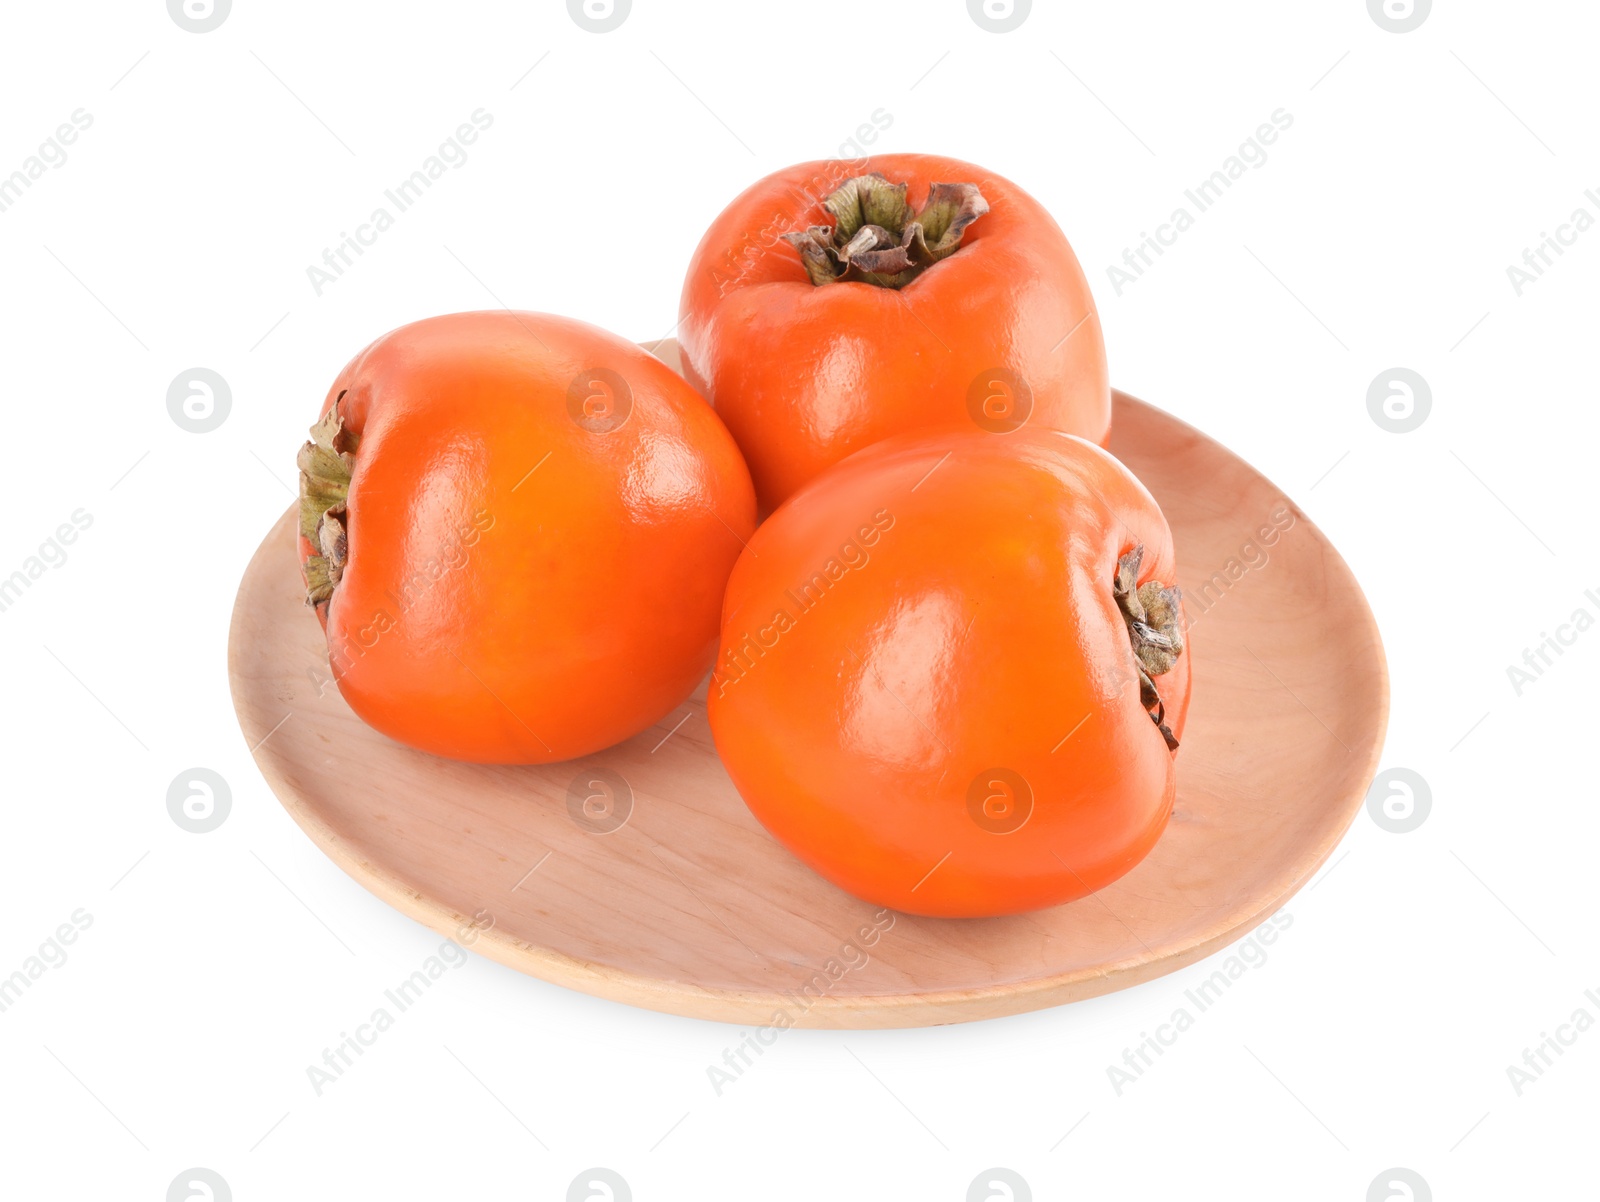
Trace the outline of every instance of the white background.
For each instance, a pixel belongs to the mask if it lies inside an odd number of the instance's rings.
[[[586,32],[556,0],[426,4],[240,0],[214,33],[186,33],[157,1],[7,5],[0,42],[0,177],[17,168],[80,107],[94,123],[0,218],[0,327],[8,424],[0,577],[20,568],[76,509],[94,522],[0,619],[6,693],[1,976],[17,968],[77,909],[94,923],[0,1020],[5,1197],[162,1199],[180,1169],[209,1166],[240,1199],[561,1198],[580,1169],[611,1166],[640,1198],[963,1198],[980,1169],[1008,1167],[1040,1198],[1364,1199],[1384,1169],[1409,1167],[1442,1199],[1594,1197],[1599,1027],[1518,1095],[1505,1071],[1600,989],[1595,922],[1594,631],[1517,695],[1506,669],[1581,606],[1600,617],[1594,511],[1596,229],[1518,296],[1505,270],[1600,188],[1592,59],[1600,24],[1592,4],[1442,0],[1414,33],[1386,32],[1359,1],[1039,5],[1014,33],[986,32],[958,1],[636,4],[614,33]],[[1214,964],[1068,1008],[956,1028],[879,1033],[791,1033],[719,1098],[705,1074],[741,1030],[630,1009],[560,990],[473,956],[319,1098],[304,1071],[441,942],[366,894],[301,835],[260,780],[229,705],[224,646],[235,584],[263,532],[289,503],[295,452],[334,372],[379,332],[431,313],[504,305],[572,314],[642,341],[669,333],[689,252],[718,208],[758,176],[801,159],[831,157],[880,108],[893,118],[875,149],[932,151],[972,160],[1022,183],[1059,217],[1096,288],[1115,382],[1202,427],[1264,470],[1326,530],[1364,584],[1385,636],[1395,703],[1383,762],[1422,774],[1433,810],[1413,833],[1389,834],[1363,813],[1270,954],[1120,1097],[1106,1073]],[[470,155],[319,297],[305,271],[479,107],[495,118]],[[1270,154],[1120,297],[1106,271],[1280,107],[1295,119]],[[234,808],[218,831],[194,836],[167,817],[168,783],[196,765],[226,778]],[[213,433],[187,433],[167,415],[168,383],[196,365],[222,373],[233,408]],[[1433,410],[1418,430],[1396,435],[1368,416],[1368,384],[1397,364],[1428,380]]]

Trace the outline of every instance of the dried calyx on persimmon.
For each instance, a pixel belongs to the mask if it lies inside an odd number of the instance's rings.
[[[346,504],[359,436],[345,428],[341,408],[345,393],[341,392],[334,404],[310,430],[311,440],[305,443],[296,457],[299,470],[299,532],[317,551],[306,559],[307,603],[314,606],[328,602],[340,580],[348,557],[348,521]]]
[[[823,201],[823,207],[836,218],[833,226],[820,225],[781,235],[798,252],[813,285],[853,280],[899,289],[933,265],[958,251],[967,227],[990,209],[977,186],[970,183],[931,183],[923,209],[916,211],[906,202],[907,183],[893,184],[880,173],[853,177]]]
[[[1165,708],[1153,678],[1170,672],[1184,650],[1180,589],[1151,580],[1140,586],[1137,581],[1145,550],[1141,543],[1119,558],[1112,590],[1127,627],[1139,675],[1141,701],[1172,751],[1180,744],[1166,721]]]

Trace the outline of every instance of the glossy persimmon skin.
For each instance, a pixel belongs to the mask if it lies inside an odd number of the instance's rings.
[[[1110,433],[1111,402],[1103,339],[1090,288],[1066,237],[1046,210],[1018,186],[973,164],[936,156],[897,153],[858,160],[803,163],[766,177],[737,197],[711,225],[693,255],[681,297],[679,334],[686,376],[714,405],[746,455],[765,512],[827,467],[879,439],[915,430],[974,429],[968,391],[1001,368],[1023,383],[1032,400],[1027,425],[1058,429],[1103,444]],[[909,185],[907,200],[920,207],[932,182],[975,182],[991,207],[966,230],[960,249],[897,291],[860,281],[813,286],[796,251],[778,236],[833,221],[820,202],[848,178],[875,172]]]
[[[753,489],[738,449],[710,407],[675,373],[638,347],[595,327],[561,317],[500,311],[447,315],[407,325],[377,340],[339,373],[322,411],[340,398],[346,426],[360,436],[348,498],[349,563],[324,613],[330,660],[342,696],[369,725],[404,743],[445,757],[488,763],[546,763],[588,754],[624,740],[665,717],[692,692],[711,665],[724,582],[756,518]],[[572,415],[568,390],[576,376],[600,368],[618,373],[631,397],[631,412],[612,430],[585,429]]]
[[[1118,558],[1138,543],[1146,547],[1139,580],[1174,584],[1175,562],[1170,530],[1153,499],[1124,466],[1093,444],[1058,432],[1021,430],[1005,436],[963,433],[895,438],[858,453],[801,490],[761,526],[729,579],[718,660],[709,691],[709,719],[719,753],[743,799],[771,833],[826,879],[874,904],[920,915],[970,917],[1012,914],[1071,901],[1112,883],[1145,857],[1164,828],[1176,798],[1174,756],[1142,703],[1130,638],[1111,589]],[[1174,734],[1182,738],[1189,698],[1191,653],[1186,650],[1172,670],[1155,678]]]

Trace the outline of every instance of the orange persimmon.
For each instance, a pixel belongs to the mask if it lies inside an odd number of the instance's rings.
[[[680,377],[645,351],[596,327],[550,315],[497,311],[438,316],[396,329],[361,352],[335,379],[310,442],[301,450],[301,556],[309,597],[325,626],[333,675],[350,707],[376,729],[404,743],[440,755],[479,762],[545,763],[598,751],[653,725],[689,696],[711,665],[725,580],[756,519],[753,488],[737,447],[711,408]]]
[[[975,917],[1023,912],[1080,898],[1119,878],[1142,859],[1164,829],[1175,800],[1175,754],[1189,702],[1190,675],[1171,533],[1153,498],[1122,464],[1092,443],[1053,430],[1020,430],[1004,436],[973,432],[900,436],[861,451],[804,487],[759,528],[730,577],[709,701],[709,720],[719,753],[745,802],[772,834],[825,878],[871,903],[921,915]]]
[[[1111,403],[1103,340],[1089,286],[1065,236],[1045,208],[1014,183],[965,162],[930,155],[892,154],[859,160],[803,163],[766,177],[737,197],[709,227],[693,256],[681,296],[679,330],[686,376],[714,405],[746,455],[763,509],[771,509],[828,466],[882,438],[916,430],[958,429],[1010,430],[1025,424],[1062,430],[1103,444],[1109,433]]]

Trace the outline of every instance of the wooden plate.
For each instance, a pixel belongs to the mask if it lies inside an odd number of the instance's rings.
[[[312,841],[361,884],[402,912],[451,937],[478,917],[473,949],[541,979],[643,1007],[742,1024],[869,1028],[933,1025],[1017,1013],[1111,992],[1184,967],[1238,939],[1277,910],[1324,862],[1362,805],[1380,750],[1388,712],[1387,674],[1375,621],[1351,573],[1324,536],[1266,479],[1219,444],[1157,409],[1118,392],[1111,449],[1146,483],[1172,522],[1192,629],[1194,696],[1179,765],[1179,796],[1170,828],[1145,862],[1101,894],[1031,916],[949,921],[894,915],[891,925],[793,859],[750,816],[720,765],[705,720],[704,687],[657,728],[587,760],[540,767],[484,767],[441,760],[390,742],[357,719],[331,684],[321,627],[302,601],[291,510],[269,531],[242,579],[229,635],[232,691],[243,732],[268,783]],[[601,777],[617,781],[612,819],[596,821],[568,798]]]

